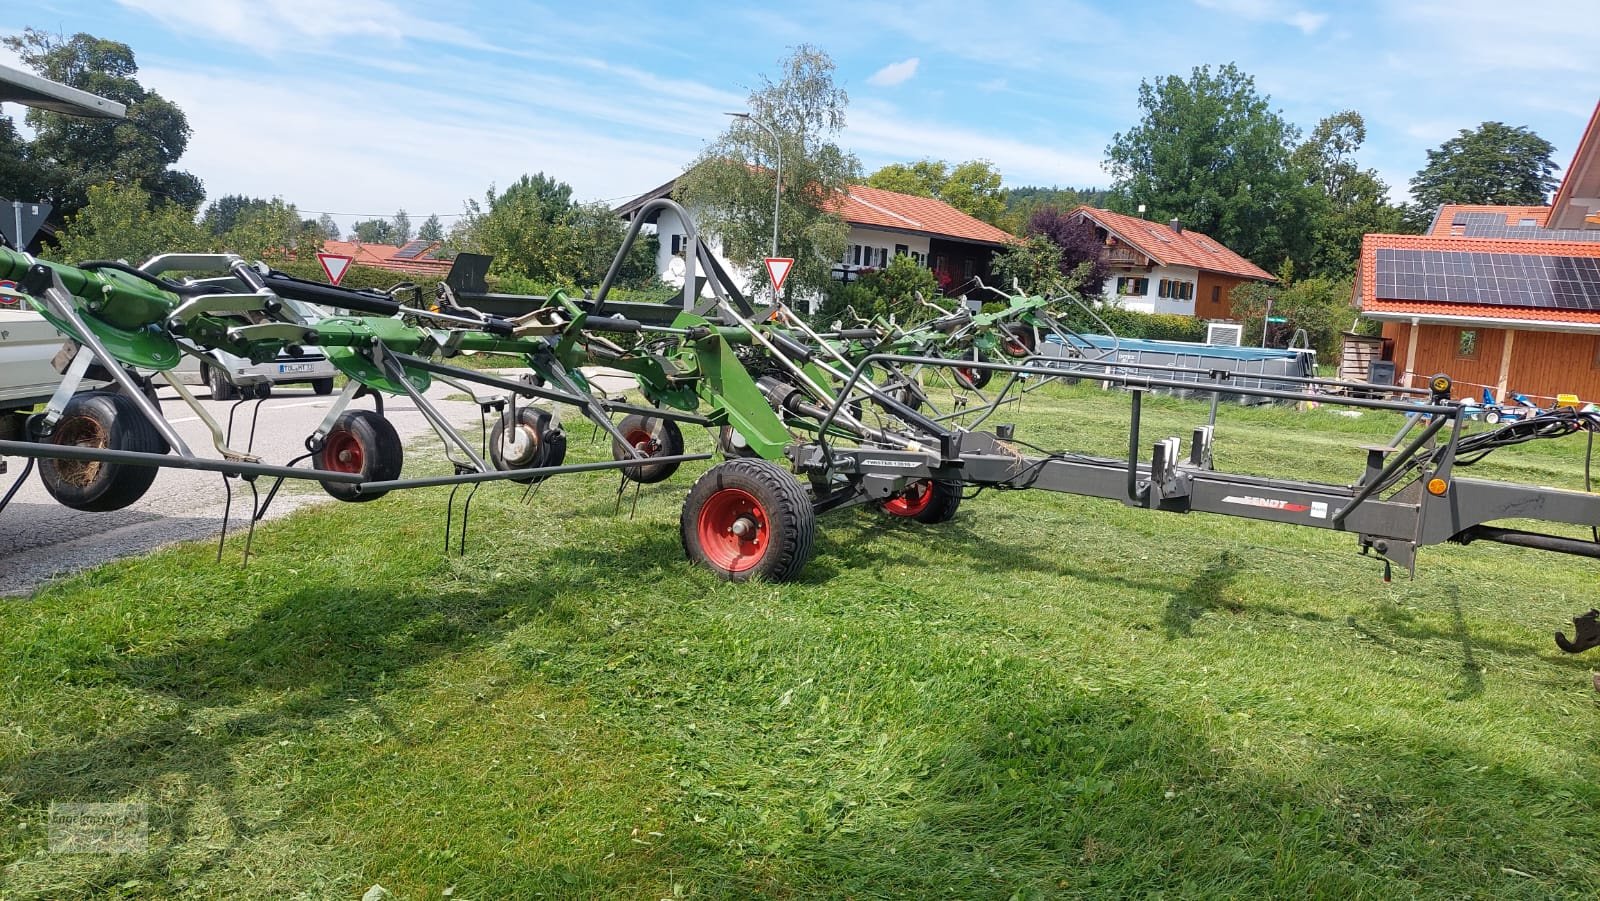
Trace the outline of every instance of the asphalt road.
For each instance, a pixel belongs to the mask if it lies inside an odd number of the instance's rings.
[[[217,537],[226,503],[221,475],[175,469],[162,469],[146,496],[130,507],[110,513],[85,513],[64,507],[51,500],[35,472],[0,516],[0,595],[24,594],[52,577],[182,540]],[[307,386],[282,386],[263,405],[253,450],[267,463],[282,464],[304,453],[303,442],[326,414],[334,397],[316,397]],[[196,455],[218,457],[205,426],[169,387],[160,392],[165,414]],[[385,413],[406,443],[432,430],[408,398],[385,398]],[[475,404],[443,399],[458,390],[438,383],[428,395],[454,424],[478,432],[479,411]],[[271,519],[311,503],[332,502],[313,482],[311,491],[281,492],[268,512]],[[229,531],[246,526],[250,512],[249,487],[235,480]],[[193,390],[209,413],[226,427],[230,403],[215,403],[199,388]],[[8,475],[0,475],[0,495],[14,482],[25,461],[10,458]],[[239,407],[235,435],[244,435],[252,402]],[[232,446],[242,450],[246,441],[237,436]],[[362,399],[356,405],[370,408],[371,400]]]

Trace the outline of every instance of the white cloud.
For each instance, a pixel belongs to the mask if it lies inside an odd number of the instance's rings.
[[[1280,0],[1193,0],[1197,5],[1251,20],[1289,25],[1308,35],[1316,33],[1328,20],[1328,15],[1307,10]]]
[[[410,38],[472,48],[490,49],[485,42],[460,27],[418,17],[385,0],[342,0],[336,5],[317,0],[207,0],[199,16],[192,0],[116,0],[120,5],[149,15],[178,32],[209,34],[268,53],[307,42],[322,44],[353,37],[376,38],[399,44]]]
[[[868,83],[876,86],[885,87],[897,86],[904,83],[914,77],[918,69],[920,61],[916,56],[903,61],[887,65],[880,69],[867,79]]]
[[[1092,155],[1065,150],[1052,146],[999,135],[995,132],[972,130],[941,122],[906,119],[888,105],[859,103],[851,114],[843,143],[847,148],[868,159],[885,163],[924,158],[952,160],[986,159],[992,162],[1008,184],[1106,185],[1110,179],[1101,167],[1099,148],[1105,145],[1105,138],[1075,144],[1097,148]]]

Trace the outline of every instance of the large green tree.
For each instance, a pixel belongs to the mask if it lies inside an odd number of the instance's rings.
[[[41,110],[30,110],[25,119],[34,132],[26,156],[37,169],[38,183],[31,194],[54,204],[53,221],[61,223],[88,204],[89,188],[109,181],[138,187],[155,201],[167,201],[194,212],[205,196],[200,180],[191,174],[173,169],[186,147],[191,132],[185,116],[177,106],[139,84],[134,53],[127,45],[80,33],[64,39],[30,28],[19,35],[6,36],[2,42],[41,76],[126,104],[125,120],[84,119]]]
[[[174,202],[153,198],[139,185],[107,182],[87,188],[88,202],[72,215],[59,235],[59,245],[48,253],[53,258],[72,263],[90,260],[125,260],[136,265],[159,252],[178,250],[200,252],[219,249],[222,240],[196,223],[191,210]]]
[[[453,240],[464,249],[493,255],[492,274],[516,276],[544,284],[596,286],[603,278],[621,244],[626,227],[605,205],[574,203],[571,186],[541,173],[523,176],[501,193],[490,187],[482,202],[468,200],[466,217]],[[654,254],[644,242],[636,244],[619,275],[623,283],[634,286],[654,280]]]
[[[1007,192],[1002,186],[1002,176],[988,160],[971,160],[952,166],[948,162],[926,159],[912,163],[894,163],[881,168],[868,177],[866,182],[869,186],[913,195],[937,198],[980,220],[998,225],[1007,209]]]
[[[370,219],[356,222],[352,226],[351,232],[352,240],[368,244],[398,244],[394,223],[388,219]]]
[[[1304,262],[1307,275],[1343,278],[1353,274],[1363,235],[1370,233],[1392,233],[1401,228],[1401,210],[1388,202],[1388,187],[1373,169],[1361,169],[1354,158],[1367,137],[1363,117],[1352,109],[1323,118],[1292,155],[1292,163],[1319,200],[1313,222],[1315,239]]]
[[[420,240],[435,242],[444,240],[445,234],[440,218],[437,214],[431,214],[418,229],[416,237]]]
[[[1108,205],[1128,214],[1144,204],[1148,217],[1163,222],[1174,217],[1270,270],[1285,258],[1304,259],[1310,250],[1315,196],[1289,162],[1299,131],[1269,106],[1269,98],[1257,92],[1253,79],[1230,63],[1213,70],[1208,65],[1195,68],[1187,79],[1174,75],[1141,83],[1138,97],[1143,119],[1128,131],[1116,134],[1107,150],[1107,166],[1115,178]]]
[[[1547,202],[1549,193],[1556,187],[1553,145],[1525,127],[1513,127],[1491,120],[1472,130],[1464,129],[1437,148],[1427,151],[1427,164],[1409,181],[1416,204],[1409,213],[1414,220],[1428,219],[1442,204],[1540,205]]]
[[[785,284],[786,292],[824,292],[830,287],[833,264],[843,256],[849,226],[831,209],[833,204],[859,176],[859,161],[833,142],[844,124],[848,95],[832,81],[835,65],[825,51],[803,44],[781,62],[778,81],[763,76],[762,84],[748,96],[749,116],[773,128],[778,142],[761,127],[739,118],[706,149],[678,182],[677,197],[695,211],[702,229],[720,236],[724,254],[735,263],[752,269],[764,285],[768,277],[758,261],[770,253],[773,229],[774,174],[779,146],[782,153],[782,201],[778,220],[779,254],[797,260]]]
[[[207,205],[201,217],[201,225],[214,235],[222,235],[232,230],[248,212],[268,207],[270,202],[263,199],[234,194],[218,198]]]

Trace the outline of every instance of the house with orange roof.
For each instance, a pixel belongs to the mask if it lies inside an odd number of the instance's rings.
[[[418,239],[399,246],[348,241],[330,240],[324,242],[320,252],[351,257],[353,265],[383,269],[413,275],[443,278],[451,266],[451,259],[441,257],[442,242]]]
[[[1068,216],[1089,222],[1104,245],[1105,258],[1113,273],[1105,282],[1105,300],[1139,312],[1187,315],[1210,320],[1227,320],[1231,315],[1230,294],[1240,284],[1276,281],[1272,275],[1207,235],[1186,228],[1176,219],[1164,224],[1084,205],[1074,208]]]
[[[1401,384],[1419,385],[1434,373],[1445,372],[1475,395],[1487,388],[1498,400],[1515,391],[1546,402],[1564,393],[1600,401],[1600,103],[1549,206],[1442,205],[1425,236],[1365,235],[1355,287],[1355,301],[1364,317],[1382,322],[1382,358],[1393,361]]]
[[[942,201],[860,185],[850,185],[847,193],[833,200],[830,211],[838,214],[851,227],[844,252],[833,268],[834,278],[848,282],[867,272],[886,267],[893,256],[906,256],[933,270],[942,287],[959,292],[975,277],[988,280],[994,254],[1019,240],[1015,236],[967,214]],[[675,215],[663,210],[653,216],[659,241],[657,272],[671,283],[675,272],[681,284],[682,253],[686,231]],[[671,196],[676,184],[675,179],[614,209],[615,214],[630,221],[648,201]],[[706,244],[747,295],[754,282],[753,274],[730,264],[721,254],[719,242],[711,235]]]

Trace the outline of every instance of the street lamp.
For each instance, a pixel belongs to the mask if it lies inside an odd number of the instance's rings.
[[[730,112],[725,114],[731,117],[745,120],[766,130],[773,139],[776,153],[776,169],[773,234],[771,248],[771,256],[776,258],[778,253],[779,216],[781,205],[781,196],[782,156],[781,141],[775,128],[766,122],[756,118],[747,112]],[[778,301],[778,291],[774,284],[773,294],[774,306]]]

